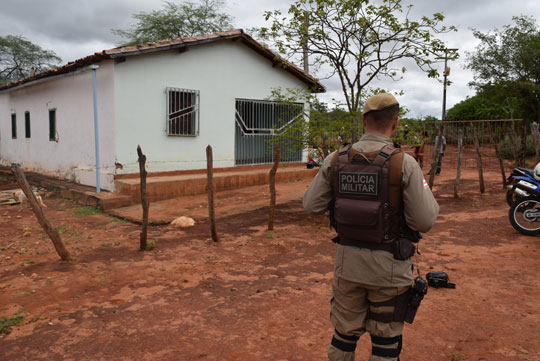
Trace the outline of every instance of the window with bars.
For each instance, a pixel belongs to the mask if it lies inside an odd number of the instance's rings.
[[[167,98],[167,134],[170,136],[199,136],[199,91],[193,90],[174,88],[166,88]]]
[[[11,115],[11,127],[12,139],[16,139],[17,137],[17,130],[16,115],[17,114],[13,113]]]

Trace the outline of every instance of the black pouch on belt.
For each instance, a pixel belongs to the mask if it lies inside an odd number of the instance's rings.
[[[416,249],[412,242],[404,238],[399,238],[392,242],[392,251],[393,255],[396,260],[404,260],[408,259],[414,255]]]

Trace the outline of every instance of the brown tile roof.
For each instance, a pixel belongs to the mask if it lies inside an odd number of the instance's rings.
[[[151,52],[175,49],[185,48],[196,45],[223,40],[236,40],[240,41],[249,47],[267,58],[272,62],[272,66],[281,66],[281,67],[307,84],[313,92],[325,92],[325,88],[318,80],[295,65],[287,61],[265,46],[256,41],[242,30],[239,29],[199,36],[177,38],[133,46],[125,46],[97,52],[92,55],[70,62],[63,66],[4,85],[0,86],[0,92],[12,88],[37,80],[72,72],[98,62],[106,59],[119,58]]]

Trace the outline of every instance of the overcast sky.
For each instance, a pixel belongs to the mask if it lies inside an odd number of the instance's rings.
[[[138,12],[158,9],[162,7],[162,0],[1,0],[0,25],[0,36],[11,35],[21,35],[44,48],[52,50],[61,57],[64,63],[116,46],[121,42],[120,38],[112,34],[110,28],[126,29],[132,21],[131,15]],[[466,52],[474,50],[478,42],[472,35],[471,27],[485,32],[512,23],[512,16],[529,15],[538,19],[540,15],[540,0],[522,0],[518,2],[509,0],[418,0],[402,4],[413,4],[411,19],[440,12],[446,17],[444,24],[457,26],[460,31],[442,36],[450,48],[459,48],[461,56],[459,60],[450,64],[452,70],[450,77],[454,84],[447,91],[447,110],[456,103],[475,93],[467,85],[473,74],[463,68]],[[404,90],[405,94],[399,98],[400,103],[410,109],[409,116],[420,117],[431,115],[441,118],[443,85],[433,79],[429,79],[413,65],[406,64],[408,69],[404,79],[397,82],[380,80],[372,85],[392,91]],[[234,17],[235,28],[247,28],[265,25],[263,15],[264,11],[277,9],[286,10],[293,0],[228,0],[226,11]],[[327,87],[327,93],[321,96],[324,101],[330,102],[332,98],[341,99],[339,82],[336,78],[322,81]]]

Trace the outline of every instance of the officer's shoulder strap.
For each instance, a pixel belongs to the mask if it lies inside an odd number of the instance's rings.
[[[335,153],[331,161],[329,176],[330,182],[333,182],[334,173],[334,169],[337,162],[340,157],[342,162],[347,162],[348,160],[349,154],[351,151],[356,152],[352,147],[352,143],[349,143],[342,145],[339,150]]]
[[[389,175],[390,190],[389,197],[389,201],[391,206],[396,207],[400,207],[402,202],[402,172],[403,166],[404,154],[401,149],[397,148],[398,150],[393,152],[390,158],[389,163],[390,170]]]

